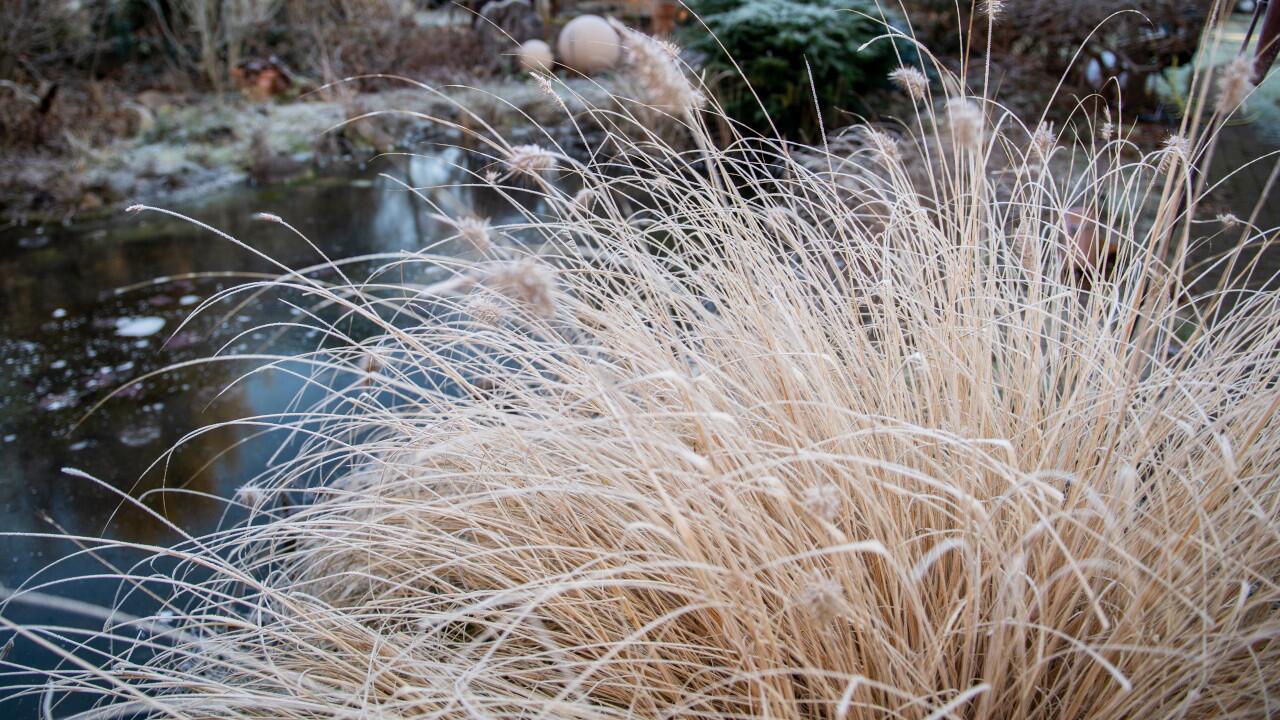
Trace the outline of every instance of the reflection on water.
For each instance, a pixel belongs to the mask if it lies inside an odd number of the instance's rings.
[[[1256,289],[1280,287],[1280,247],[1275,246],[1275,233],[1280,224],[1280,200],[1273,192],[1268,198],[1262,195],[1279,158],[1269,155],[1280,149],[1280,69],[1276,69],[1252,92],[1246,104],[1221,130],[1208,176],[1210,186],[1214,188],[1201,212],[1202,218],[1211,221],[1216,213],[1230,213],[1246,220],[1257,210],[1255,225],[1266,238],[1255,237],[1240,254],[1239,262],[1232,272],[1232,286]],[[1200,225],[1200,232],[1211,237],[1192,252],[1194,290],[1205,293],[1214,290],[1222,279],[1226,268],[1214,261],[1235,250],[1241,239],[1240,228],[1217,233],[1213,222]],[[1200,63],[1218,65],[1230,62],[1243,44],[1249,25],[1249,15],[1237,13],[1227,21],[1220,42],[1202,44]],[[1188,66],[1171,73],[1171,87],[1186,88],[1192,67]],[[1240,271],[1252,268],[1246,277]]]
[[[200,364],[147,377],[155,369],[208,356],[235,338],[231,351],[289,354],[316,348],[317,333],[270,334],[253,328],[298,313],[280,302],[218,305],[182,325],[205,298],[238,282],[230,273],[278,273],[278,268],[206,230],[151,212],[84,227],[25,229],[0,234],[0,504],[7,533],[53,533],[114,538],[133,543],[166,544],[179,539],[165,521],[194,534],[213,529],[226,510],[220,499],[264,469],[279,440],[253,437],[250,429],[220,423],[284,410],[301,386],[281,373],[253,374],[224,394],[218,394],[251,367],[242,362]],[[239,190],[177,209],[225,232],[291,267],[319,264],[318,255],[284,228],[250,219],[254,212],[272,212],[285,218],[334,259],[374,252],[414,251],[448,232],[430,216],[431,206],[399,185],[369,171],[286,189]],[[9,587],[33,582],[103,571],[100,560],[80,553],[70,541],[12,534],[0,536],[0,582]],[[378,167],[419,188],[459,181],[460,152],[446,151],[432,157],[398,158]],[[503,199],[465,188],[422,192],[444,212],[499,216],[511,208]],[[78,581],[51,591],[100,604],[114,604],[117,583]],[[74,622],[37,608],[17,605],[2,609],[4,617],[20,622]],[[18,642],[9,660],[46,663],[52,660],[29,643]],[[36,708],[30,697],[19,703],[0,703],[0,716],[26,716]],[[70,466],[102,480],[102,485],[63,473]],[[122,493],[142,500],[148,512],[121,501]],[[106,551],[101,560],[119,562],[132,559]],[[180,441],[189,431],[212,426],[214,430]],[[153,468],[151,463],[176,444],[178,449]],[[113,391],[119,392],[86,417],[86,412]],[[158,488],[183,489],[183,494],[147,492]],[[22,679],[0,676],[0,686]]]
[[[1245,247],[1231,273],[1232,287],[1255,290],[1280,288],[1280,246],[1276,245],[1275,232],[1280,226],[1280,198],[1275,197],[1280,185],[1264,198],[1263,192],[1280,158],[1268,155],[1280,148],[1280,92],[1270,101],[1270,113],[1260,111],[1252,122],[1222,128],[1208,180],[1212,189],[1207,207],[1201,212],[1210,220],[1215,212],[1230,213],[1245,221],[1256,213],[1255,225],[1262,236],[1255,232],[1249,245]],[[1217,287],[1226,269],[1220,259],[1237,248],[1241,235],[1240,228],[1229,228],[1217,233],[1213,227],[1204,232],[1210,238],[1197,246],[1192,254],[1196,282],[1194,289],[1208,293]],[[1269,85],[1280,85],[1273,77]]]

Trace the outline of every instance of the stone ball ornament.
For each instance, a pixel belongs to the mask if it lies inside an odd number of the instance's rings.
[[[600,16],[587,14],[579,16],[568,22],[560,32],[557,44],[558,55],[561,63],[584,74],[595,74],[609,69],[617,63],[621,54],[620,38],[615,30]]]
[[[525,42],[519,46],[516,53],[519,66],[522,71],[529,72],[534,71],[551,72],[553,65],[553,58],[551,47],[542,40],[533,39]]]

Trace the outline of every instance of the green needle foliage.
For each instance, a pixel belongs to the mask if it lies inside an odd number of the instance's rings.
[[[867,92],[884,86],[886,74],[900,63],[898,51],[889,39],[863,46],[886,31],[884,22],[900,25],[900,16],[885,13],[876,3],[863,0],[706,0],[690,4],[710,32],[695,24],[686,38],[686,45],[707,57],[705,67],[727,116],[762,132],[815,141],[822,126],[844,125],[838,119],[841,111],[859,111],[865,108],[862,98]],[[812,87],[821,89],[821,107],[816,107]]]

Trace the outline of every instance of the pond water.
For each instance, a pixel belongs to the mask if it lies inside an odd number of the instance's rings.
[[[11,589],[104,571],[100,560],[77,551],[73,542],[39,535],[57,533],[161,545],[179,539],[167,522],[194,534],[211,530],[224,517],[225,505],[216,499],[230,497],[239,485],[266,468],[280,441],[255,437],[243,426],[229,425],[183,440],[190,431],[285,409],[302,385],[278,373],[253,375],[224,394],[218,394],[252,366],[243,362],[199,364],[135,382],[152,371],[209,356],[234,338],[233,351],[290,354],[316,348],[317,338],[298,332],[276,337],[254,327],[289,317],[290,309],[281,302],[258,302],[242,308],[226,303],[203,312],[178,329],[206,297],[242,281],[232,274],[280,271],[251,253],[188,222],[146,212],[81,226],[16,229],[0,235],[0,531],[0,583]],[[321,262],[316,253],[282,227],[251,219],[257,211],[283,216],[334,259],[376,252],[411,252],[451,232],[430,216],[428,204],[377,173],[383,171],[419,188],[460,181],[461,151],[445,151],[432,156],[388,159],[376,167],[281,189],[238,189],[172,208],[224,231],[293,268]],[[505,200],[471,188],[431,191],[444,208],[502,219],[513,210]],[[48,588],[51,593],[101,605],[114,605],[119,582],[79,580]],[[17,623],[69,623],[92,627],[96,622],[30,604],[11,604],[0,615]],[[49,668],[55,656],[19,638],[7,659]],[[35,717],[39,698],[7,699],[0,689],[0,717]],[[0,688],[31,681],[30,677],[0,675]],[[145,601],[130,597],[124,609],[145,611]],[[121,562],[137,558],[107,551],[102,560]],[[63,472],[71,467],[101,480],[101,484]],[[150,513],[122,500],[124,494],[140,499]],[[166,450],[178,446],[163,464],[151,466]],[[12,635],[0,629],[0,646]]]

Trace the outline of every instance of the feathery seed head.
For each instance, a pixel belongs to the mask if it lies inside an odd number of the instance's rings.
[[[697,90],[686,76],[679,61],[680,49],[673,44],[634,30],[611,18],[610,23],[621,38],[627,61],[627,67],[643,95],[645,102],[655,107],[674,112],[700,109],[705,103],[705,97]]]
[[[790,208],[779,206],[771,206],[765,209],[764,214],[765,223],[776,232],[787,232],[791,227],[795,219],[795,214]]]
[[[235,493],[235,497],[236,501],[250,508],[255,509],[259,507],[266,501],[267,493],[261,488],[255,485],[247,484],[237,489]]]
[[[830,483],[805,488],[802,498],[802,505],[808,512],[831,524],[838,518],[840,509],[841,495],[839,488],[834,484]]]
[[[984,0],[982,7],[982,11],[984,15],[993,21],[998,20],[1004,9],[1004,0]]]
[[[948,115],[951,131],[956,144],[961,148],[970,149],[976,149],[982,144],[985,120],[982,111],[973,101],[966,99],[953,99],[948,104]]]
[[[865,130],[865,137],[874,150],[877,158],[886,164],[893,164],[899,162],[901,158],[900,148],[897,139],[885,132],[868,126]]]
[[[1227,229],[1231,229],[1236,227],[1241,224],[1240,218],[1231,213],[1228,212],[1217,215],[1217,221]]]
[[[890,74],[890,80],[909,95],[914,101],[919,101],[925,98],[928,92],[929,84],[927,76],[916,67],[904,66],[893,70]]]
[[[488,270],[484,277],[483,284],[491,290],[523,305],[535,316],[544,319],[551,319],[555,314],[556,309],[554,272],[549,266],[530,258],[498,264]]]
[[[1105,143],[1109,143],[1114,137],[1116,133],[1116,128],[1113,122],[1111,113],[1109,107],[1104,107],[1104,121],[1098,131],[1099,138]]]
[[[1183,135],[1176,133],[1172,133],[1164,140],[1162,149],[1160,153],[1159,171],[1172,171],[1180,160],[1184,165],[1189,161],[1191,153],[1191,146],[1189,140]]]
[[[572,206],[577,209],[584,212],[589,211],[597,198],[597,194],[595,190],[584,187],[576,192],[571,201]]]
[[[791,496],[782,480],[774,475],[767,475],[760,478],[759,482],[767,494],[779,500],[785,500]]]
[[[1253,88],[1252,80],[1253,68],[1253,63],[1250,58],[1243,54],[1236,57],[1222,69],[1218,81],[1218,88],[1217,111],[1221,114],[1226,115],[1233,112],[1242,105]]]
[[[1033,134],[1031,140],[1031,147],[1035,154],[1043,161],[1048,161],[1053,151],[1056,147],[1056,137],[1054,132],[1053,123],[1045,122],[1039,125]]]
[[[843,588],[839,582],[816,573],[801,589],[796,599],[798,606],[820,626],[825,626],[835,621],[845,614],[846,608]]]
[[[507,152],[506,163],[509,168],[506,177],[514,175],[522,175],[534,178],[541,178],[558,166],[558,160],[553,153],[539,146],[530,144],[512,146]]]
[[[459,238],[475,250],[481,253],[489,253],[493,248],[491,236],[491,226],[488,219],[472,216],[468,216],[453,221]]]
[[[476,321],[484,325],[495,326],[499,324],[504,314],[504,309],[501,303],[490,297],[483,295],[475,295],[468,302],[465,307],[466,312]]]
[[[542,72],[535,71],[530,73],[533,80],[539,91],[548,96],[559,100],[559,95],[556,93],[549,76]]]

